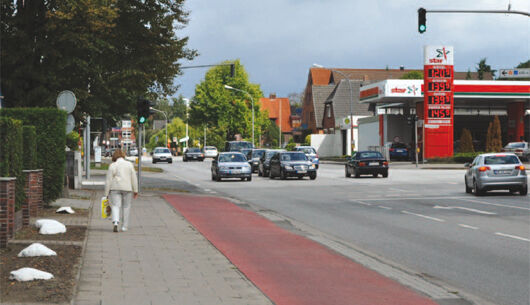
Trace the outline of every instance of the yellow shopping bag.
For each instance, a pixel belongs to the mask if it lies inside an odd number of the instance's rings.
[[[111,210],[109,201],[107,197],[102,197],[101,202],[101,216],[104,220],[105,219],[111,216]]]

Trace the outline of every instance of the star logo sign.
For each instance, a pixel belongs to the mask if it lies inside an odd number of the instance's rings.
[[[410,86],[408,86],[407,89],[407,94],[411,94],[412,93],[414,95],[416,95],[416,91],[417,92],[419,88],[418,88],[414,85]]]
[[[447,56],[450,52],[450,51],[445,49],[445,47],[441,49],[436,49],[436,50],[438,54],[435,56],[438,58],[442,58],[442,57],[446,60],[447,60]]]

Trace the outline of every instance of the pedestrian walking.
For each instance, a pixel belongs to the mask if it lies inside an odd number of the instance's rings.
[[[112,159],[113,163],[109,167],[106,177],[105,194],[109,199],[112,212],[111,214],[114,232],[118,232],[118,227],[120,223],[120,217],[121,215],[122,223],[121,231],[127,231],[129,223],[129,217],[132,198],[136,199],[138,195],[138,183],[134,167],[132,163],[125,160],[125,153],[120,149],[116,149],[113,154]]]

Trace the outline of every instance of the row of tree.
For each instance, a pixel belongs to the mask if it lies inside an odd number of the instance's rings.
[[[499,152],[503,149],[502,142],[501,125],[498,116],[495,116],[492,122],[489,124],[486,137],[485,150],[487,152]],[[469,129],[464,128],[460,139],[459,150],[460,153],[474,153],[475,151],[472,135]]]

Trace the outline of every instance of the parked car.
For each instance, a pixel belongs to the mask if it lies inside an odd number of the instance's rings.
[[[188,148],[184,153],[183,157],[183,161],[186,162],[192,160],[204,161],[205,156],[203,152],[199,149],[201,148],[197,148],[191,147],[193,148]]]
[[[153,150],[152,155],[152,163],[154,164],[158,162],[165,162],[172,163],[172,155],[169,149],[165,147],[157,147]]]
[[[218,154],[218,151],[216,147],[212,146],[205,146],[203,149],[203,153],[205,158],[216,158]]]
[[[280,149],[267,149],[263,155],[261,157],[259,161],[258,170],[258,176],[268,177],[270,172],[270,160],[271,158],[274,154],[286,150]]]
[[[136,148],[131,148],[129,151],[129,156],[138,156],[138,149]]]
[[[407,145],[403,143],[394,143],[396,142],[392,143],[389,149],[389,156],[390,160],[409,160],[409,149]]]
[[[272,157],[270,161],[270,179],[274,179],[277,176],[284,180],[288,177],[297,177],[301,179],[305,176],[309,176],[311,180],[316,179],[317,175],[316,167],[308,157],[302,152],[284,151],[286,152],[281,152],[275,153]]]
[[[466,163],[467,170],[465,176],[465,189],[466,193],[474,193],[477,197],[490,190],[506,189],[513,193],[517,191],[522,195],[527,195],[528,189],[527,177],[525,167],[516,154],[510,153],[488,153],[479,155],[475,158],[471,164]]]
[[[520,158],[526,160],[530,160],[530,147],[528,142],[510,142],[501,150],[504,152],[510,152],[514,153]]]
[[[351,158],[349,158],[345,165],[345,176],[348,177],[354,176],[356,178],[360,177],[360,175],[372,175],[377,178],[380,173],[384,178],[388,177],[388,162],[379,151],[361,151],[359,152],[355,152]]]
[[[219,154],[217,158],[212,161],[211,170],[211,180],[219,181],[223,178],[239,178],[243,181],[244,180],[251,181],[252,177],[251,168],[246,158],[242,153],[238,152],[224,152]]]
[[[250,158],[248,158],[249,165],[251,166],[252,172],[253,173],[258,171],[259,165],[259,161],[262,155],[263,156],[265,153],[265,149],[253,149],[250,154]]]
[[[295,151],[300,151],[306,154],[311,161],[314,163],[317,170],[319,167],[319,158],[315,148],[314,148],[310,146],[299,146],[295,148]]]
[[[241,149],[250,149],[254,148],[253,144],[251,142],[245,141],[228,141],[226,142],[225,143],[225,147],[224,151],[226,152],[237,151],[241,151]]]
[[[252,148],[243,148],[245,149],[241,149],[240,152],[244,154],[248,161],[249,160],[251,159]]]

